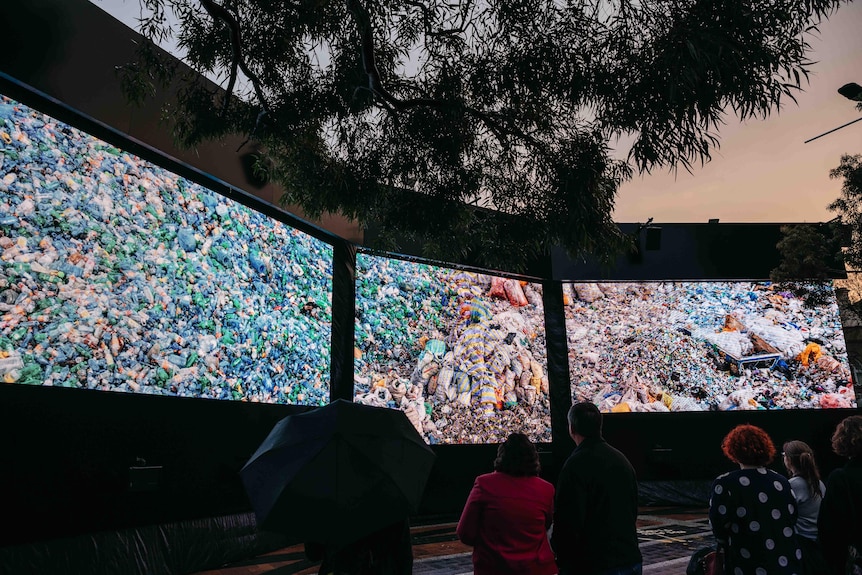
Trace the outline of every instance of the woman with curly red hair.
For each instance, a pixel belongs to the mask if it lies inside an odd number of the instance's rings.
[[[852,555],[860,553],[856,568],[862,571],[862,415],[848,417],[839,423],[832,437],[832,448],[837,455],[848,458],[847,465],[830,473],[826,483],[826,493],[822,501],[818,521],[819,539],[823,553],[834,575],[855,572],[848,563],[854,561]],[[849,550],[853,547],[855,552]]]
[[[716,539],[725,550],[725,573],[740,574],[798,575],[802,573],[802,552],[796,540],[795,527],[797,516],[796,504],[790,484],[785,477],[765,468],[776,456],[775,446],[766,431],[748,424],[735,427],[722,441],[722,450],[729,459],[739,465],[739,469],[719,476],[713,483],[710,502],[709,517]]]

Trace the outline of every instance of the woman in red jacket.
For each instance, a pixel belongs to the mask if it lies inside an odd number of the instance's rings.
[[[459,521],[457,533],[462,542],[473,547],[474,575],[552,575],[558,572],[546,532],[552,523],[554,491],[553,485],[538,477],[540,467],[537,449],[524,434],[514,432],[498,449],[494,472],[477,477]]]

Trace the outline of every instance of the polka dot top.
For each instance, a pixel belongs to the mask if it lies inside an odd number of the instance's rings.
[[[725,545],[725,573],[736,575],[802,575],[802,552],[797,543],[794,527],[797,519],[796,502],[789,483],[785,477],[762,467],[754,469],[742,469],[719,476],[712,485],[709,514],[710,522],[716,538]]]

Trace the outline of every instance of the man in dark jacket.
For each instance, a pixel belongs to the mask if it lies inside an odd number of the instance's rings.
[[[639,549],[636,529],[638,489],[634,469],[622,453],[605,442],[602,436],[602,414],[594,404],[586,402],[573,405],[568,414],[569,433],[577,445],[560,472],[556,488],[554,520],[551,543],[556,555],[561,575],[640,575],[642,571],[642,557]]]

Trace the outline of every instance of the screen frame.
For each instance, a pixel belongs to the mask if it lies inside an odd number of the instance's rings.
[[[837,300],[837,291],[834,286],[834,282],[844,278],[810,279],[798,279],[790,281],[774,281],[770,279],[730,278],[618,279],[567,279],[557,280],[561,285],[568,284],[638,284],[642,285],[674,283],[699,283],[703,284],[726,283],[768,283],[777,284],[800,283],[813,283],[830,284],[831,290],[839,308],[838,319],[841,324],[841,335],[844,341],[847,356],[846,367],[848,368],[857,406],[853,408],[798,408],[738,410],[718,411],[672,411],[665,413],[631,412],[603,412],[603,415],[618,418],[648,418],[656,416],[669,417],[679,414],[707,416],[719,416],[724,413],[739,412],[755,417],[768,413],[788,412],[795,413],[845,412],[852,413],[862,412],[862,378],[857,378],[847,343],[846,331],[840,313],[840,304]],[[571,373],[569,372],[571,394],[575,389],[571,382]],[[564,302],[560,302],[564,313],[566,308]],[[565,345],[568,351],[568,336],[566,335]],[[565,316],[562,323],[565,329]]]
[[[328,401],[333,401],[337,396],[336,383],[334,379],[335,350],[336,300],[335,293],[336,271],[339,267],[336,254],[338,247],[348,241],[337,235],[281,209],[274,205],[235,186],[204,172],[79,111],[0,70],[0,94],[85,134],[85,135],[102,141],[142,160],[236,203],[302,233],[329,246],[333,252],[329,262],[331,273],[329,292],[332,296],[332,317],[329,336],[329,370],[325,379],[328,383]],[[160,394],[159,396],[177,400],[213,402],[213,398]],[[75,392],[106,393],[101,390],[75,388]],[[149,394],[120,391],[116,393],[137,397]],[[269,403],[265,405],[303,406],[306,404],[278,403]],[[215,401],[237,401],[220,399]]]
[[[557,284],[562,285],[559,281],[545,279],[529,275],[493,270],[455,263],[441,261],[423,257],[377,249],[365,246],[356,246],[356,257],[354,261],[354,269],[355,281],[359,279],[357,260],[360,254],[370,256],[405,262],[413,264],[434,266],[456,272],[461,271],[520,281],[524,281],[542,286],[543,318],[543,326],[545,333],[545,368],[549,386],[548,400],[549,410],[550,441],[533,441],[541,453],[548,453],[548,449],[555,443],[555,438],[560,432],[556,424],[554,391],[558,386],[554,384],[554,378],[552,374],[552,364],[550,349],[552,345],[549,336],[549,331],[548,289],[549,285]],[[441,443],[432,444],[433,448],[449,449],[453,447],[472,446],[489,446],[495,443]],[[349,371],[352,377],[355,373],[355,359],[351,359]],[[355,401],[356,395],[355,381],[351,390],[351,401]],[[356,297],[354,293],[354,308],[356,308]],[[355,319],[352,325],[355,330]],[[355,331],[350,332],[355,335]]]

